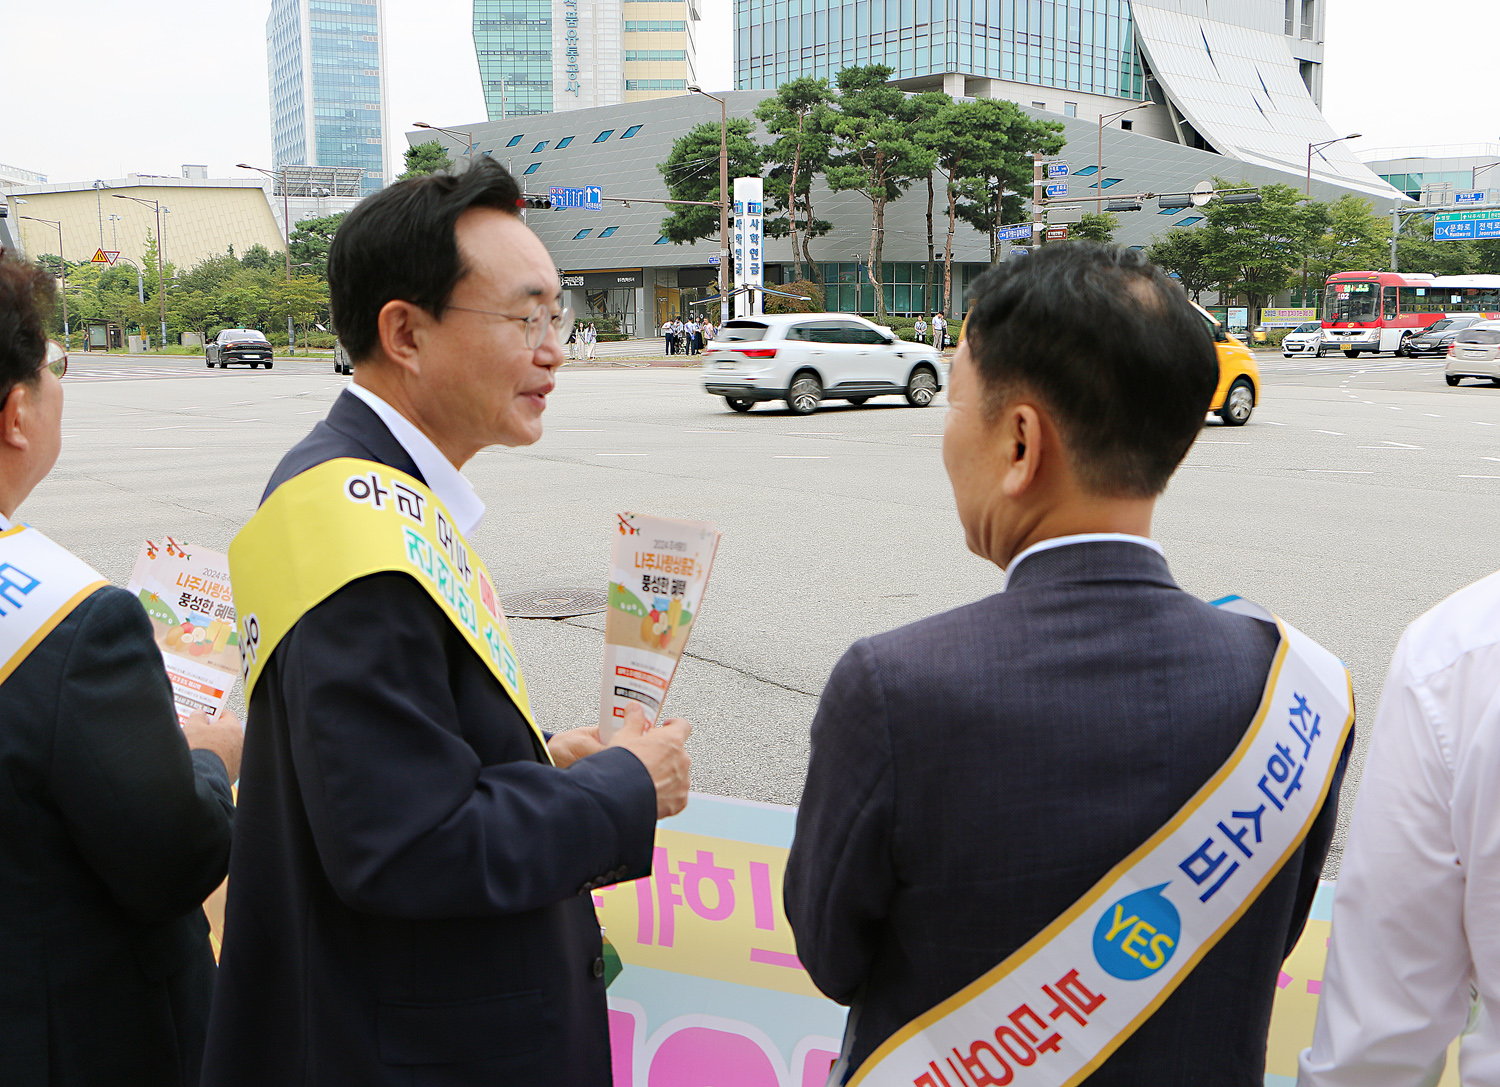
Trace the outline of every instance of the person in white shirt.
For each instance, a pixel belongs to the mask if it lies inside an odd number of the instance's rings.
[[[934,315],[932,323],[932,327],[933,345],[940,350],[946,346],[945,338],[946,328],[946,322],[944,316],[940,313]]]
[[[1396,648],[1378,711],[1341,866],[1333,909],[1332,933],[1312,1047],[1300,1054],[1299,1087],[1391,1087],[1437,1083],[1449,1044],[1466,1028],[1474,989],[1485,1009],[1500,1009],[1500,695],[1500,579],[1498,572],[1454,594],[1410,625]],[[1468,1087],[1500,1086],[1500,1024],[1485,1010],[1459,1050],[1460,1080]]]
[[[584,338],[586,349],[586,358],[591,361],[596,358],[597,330],[591,321],[585,330]]]
[[[924,342],[926,338],[928,330],[928,325],[922,316],[918,316],[914,326],[914,339],[918,342]]]

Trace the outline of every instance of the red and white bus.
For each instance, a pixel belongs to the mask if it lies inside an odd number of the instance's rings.
[[[1404,341],[1440,319],[1455,314],[1481,314],[1489,319],[1500,319],[1500,275],[1435,276],[1426,274],[1359,271],[1336,273],[1327,280],[1322,323],[1322,346],[1341,348],[1353,357],[1363,353],[1396,352]]]

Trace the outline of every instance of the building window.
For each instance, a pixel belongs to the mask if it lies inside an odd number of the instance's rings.
[[[523,133],[513,137],[506,145],[508,147],[515,147],[524,137]]]
[[[539,153],[545,149],[548,145],[548,141],[540,141],[533,149],[531,153],[534,154]]]
[[[652,79],[648,80],[626,80],[626,90],[648,91],[657,90],[686,90],[686,80],[677,80]]]
[[[522,176],[527,176],[537,171],[541,164],[540,162],[536,162],[529,165],[524,172]]]
[[[1174,226],[1179,227],[1189,227],[1203,220],[1204,216],[1189,216],[1175,223]]]
[[[626,33],[637,32],[684,32],[688,29],[685,21],[658,20],[625,20],[624,29]]]
[[[1031,104],[1033,108],[1045,110],[1047,107],[1045,101],[1033,101]]]
[[[1117,178],[1109,178],[1105,177],[1099,184],[1088,186],[1091,187],[1106,189],[1123,182],[1123,179]]]
[[[556,149],[562,149],[570,145],[574,138],[572,135],[559,140],[556,146]]]
[[[1120,126],[1122,130],[1129,131],[1133,130],[1133,121],[1128,119],[1120,121]]]
[[[1073,177],[1091,176],[1098,172],[1098,168],[1095,164],[1073,171]]]
[[[586,228],[576,233],[573,240],[581,240],[587,238],[591,232],[591,228]]]
[[[613,134],[614,130],[606,130],[597,135],[593,142],[594,144],[604,142]]]
[[[640,124],[629,127],[621,136],[622,139],[630,138],[639,132],[642,127]]]
[[[602,230],[599,236],[601,239],[612,236],[617,231],[618,227],[616,226],[612,226]]]
[[[1064,102],[1064,115],[1070,117],[1077,117],[1077,102]]]
[[[687,59],[686,50],[625,50],[625,62],[681,62]]]
[[[669,239],[666,235],[661,235],[654,244],[656,245],[667,244],[669,243]]]

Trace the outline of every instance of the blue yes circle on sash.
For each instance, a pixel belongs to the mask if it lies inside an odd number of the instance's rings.
[[[1174,905],[1161,894],[1166,883],[1126,896],[1107,908],[1101,916],[1094,933],[1093,948],[1096,960],[1107,973],[1122,980],[1132,981],[1147,978],[1163,967],[1172,957],[1180,938],[1180,917]]]

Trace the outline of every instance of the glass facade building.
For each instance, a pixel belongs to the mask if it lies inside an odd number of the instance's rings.
[[[882,63],[894,69],[894,80],[958,73],[1132,100],[1145,100],[1145,76],[1136,44],[1129,0],[735,0],[736,88],[773,89],[781,83],[804,76],[833,78],[842,67]]]
[[[379,190],[389,177],[388,151],[384,130],[385,68],[381,0],[348,3],[341,0],[273,0],[267,22],[273,164],[357,168],[362,171],[362,192]]]
[[[553,0],[474,0],[472,30],[488,118],[495,121],[503,117],[549,113],[553,111]]]

